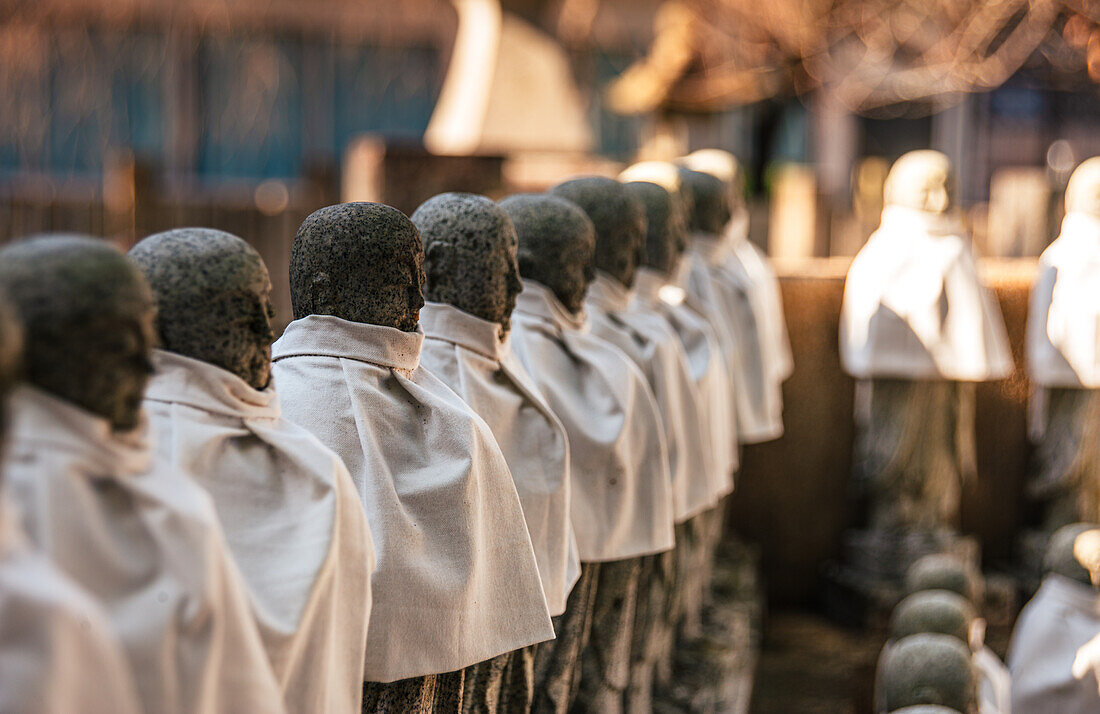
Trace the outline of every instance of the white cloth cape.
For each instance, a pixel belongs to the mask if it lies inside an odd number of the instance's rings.
[[[720,236],[702,233],[695,234],[686,259],[689,277],[685,287],[703,302],[718,300],[718,304],[711,309],[726,322],[725,328],[732,332],[734,346],[739,350],[738,371],[733,377],[738,391],[738,416],[742,424],[742,441],[756,443],[775,439],[783,435],[781,384],[793,373],[793,362],[777,276],[765,256],[748,238],[748,213],[743,211],[733,217]]]
[[[728,269],[730,253],[720,239],[696,234],[688,251],[684,254],[681,286],[700,312],[708,316],[717,333],[727,364],[740,441],[749,444],[774,440],[783,434],[781,389],[764,352],[763,332],[758,328],[749,293],[749,288]]]
[[[570,314],[547,287],[524,279],[524,289],[517,300],[510,343],[515,354],[533,378],[569,434],[572,482],[571,515],[582,563],[614,561],[671,550],[674,544],[672,492],[663,429],[654,397],[638,367],[618,348],[589,334],[585,317]]]
[[[112,634],[106,616],[87,593],[56,569],[44,556],[33,549],[22,530],[17,512],[0,499],[0,710],[6,714],[28,714],[81,712],[85,714],[137,714],[140,710],[133,678],[120,646]]]
[[[989,381],[1006,377],[1012,372],[1013,363],[999,306],[993,296],[979,283],[970,242],[951,218],[890,205],[883,211],[881,225],[855,258],[847,275],[840,325],[840,352],[843,370],[857,378],[889,377],[914,380]]]
[[[23,516],[29,538],[64,572],[98,600],[109,616],[114,633],[125,648],[144,711],[162,714],[193,713],[284,712],[282,697],[253,618],[245,584],[229,553],[209,496],[191,478],[153,462],[145,425],[126,434],[113,433],[107,421],[36,388],[20,387],[13,395],[12,439],[4,463],[3,480]]]
[[[609,276],[598,272],[594,281],[589,285],[585,305],[592,334],[617,346],[640,367],[654,393],[664,426],[669,457],[675,523],[682,523],[709,507],[706,498],[699,498],[694,484],[714,473],[712,437],[702,420],[701,399],[697,392],[685,352],[676,332],[659,313],[645,310],[633,300],[633,293]]]
[[[1100,710],[1100,693],[1096,676],[1090,675],[1078,680],[1071,673],[1078,649],[1100,634],[1100,595],[1090,587],[1051,573],[1045,578],[1037,593],[1021,612],[1016,624],[1008,652],[1007,662],[1012,678],[1012,706],[1014,714],[1045,714],[1052,711],[1061,714],[1094,714]]]
[[[260,392],[226,369],[171,352],[154,351],[155,374],[145,393],[145,407],[155,437],[157,460],[167,468],[178,469],[195,480],[211,495],[231,552],[248,586],[260,632],[289,711],[358,714],[362,696],[362,672],[370,607],[370,574],[373,567],[373,549],[365,516],[351,478],[339,457],[306,431],[283,418],[274,385]]]
[[[649,268],[641,267],[636,272],[633,303],[638,309],[659,314],[666,320],[680,339],[699,401],[701,426],[710,443],[710,474],[697,474],[691,478],[682,498],[689,511],[695,511],[697,507],[708,508],[733,491],[733,475],[739,464],[737,428],[731,400],[729,378],[716,333],[712,326],[685,301],[686,295],[683,290],[669,283],[664,276]]]
[[[332,316],[316,315],[293,321],[272,348],[275,378],[286,417],[311,431],[343,458],[357,487],[373,537],[377,564],[372,580],[372,612],[368,630],[365,680],[379,682],[450,672],[554,637],[553,631],[517,492],[504,458],[487,425],[457,395],[419,363],[424,332],[404,332],[395,328],[347,321]]]
[[[567,597],[580,575],[580,560],[570,517],[569,447],[566,432],[527,372],[511,352],[508,342],[501,338],[501,325],[478,318],[451,305],[429,302],[420,311],[420,323],[426,337],[420,362],[452,389],[488,424],[504,454],[518,492],[551,617],[564,614]]]
[[[1070,213],[1064,219],[1060,236],[1041,254],[1035,281],[1032,287],[1027,328],[1027,349],[1028,371],[1032,384],[1039,387],[1100,388],[1100,261],[1100,219],[1085,214]]]

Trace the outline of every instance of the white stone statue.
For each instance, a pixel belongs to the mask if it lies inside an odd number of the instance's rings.
[[[887,179],[882,223],[854,260],[847,277],[840,326],[840,355],[844,371],[860,380],[856,405],[857,445],[855,473],[858,489],[869,501],[871,530],[951,530],[957,520],[961,483],[974,474],[974,382],[1002,379],[1011,373],[1013,364],[1001,314],[995,299],[979,282],[970,242],[953,209],[953,177],[949,159],[935,151],[916,151],[905,155],[894,164]]]
[[[1034,388],[1029,429],[1036,446],[1035,468],[1029,487],[1029,494],[1044,504],[1044,530],[1051,531],[1076,520],[1100,521],[1100,390],[1100,345],[1096,342],[1100,325],[1100,157],[1085,160],[1072,175],[1066,193],[1066,214],[1059,237],[1043,252],[1031,294],[1027,334],[1028,373]]]

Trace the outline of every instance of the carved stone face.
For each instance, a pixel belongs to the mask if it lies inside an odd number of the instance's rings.
[[[510,318],[517,296],[522,290],[516,256],[517,246],[516,232],[507,214],[491,200],[479,195],[459,193],[446,193],[432,198],[420,206],[410,218],[420,233],[424,246],[425,297],[432,301],[450,304],[481,319],[500,324],[505,335],[510,330]]]
[[[408,332],[417,331],[420,310],[424,304],[422,291],[424,254],[419,233],[410,220],[398,210],[382,204],[362,202],[341,204],[320,209],[307,217],[297,232],[291,252],[290,269],[291,298],[295,320],[311,315],[332,315],[349,321],[393,327]]]
[[[882,663],[880,674],[887,711],[894,711],[903,707],[927,704],[943,705],[961,712],[971,712],[976,702],[976,679],[969,649],[966,644],[953,637],[940,634],[918,634],[903,638],[894,644]]]
[[[1086,584],[1094,584],[1100,577],[1100,526],[1090,523],[1073,523],[1060,528],[1052,535],[1044,557],[1044,570]]]
[[[501,202],[500,206],[510,218],[515,228],[518,244],[518,264],[521,277],[541,283],[551,290],[567,310],[576,314],[582,310],[587,287],[594,278],[595,231],[592,223],[581,209],[569,201],[550,195],[523,194],[510,197]]]
[[[910,635],[924,633],[938,633],[952,636],[965,643],[969,643],[971,625],[977,616],[974,608],[969,601],[956,593],[943,590],[926,590],[906,597],[895,608],[890,619],[890,634],[893,639],[900,639]]]
[[[681,178],[683,184],[692,196],[692,205],[688,223],[691,231],[712,234],[720,234],[730,219],[731,215],[729,199],[730,194],[723,182],[715,176],[701,172],[688,169],[681,169]]]
[[[686,247],[686,234],[683,217],[679,203],[662,187],[650,182],[634,182],[626,184],[627,191],[642,203],[646,211],[647,225],[645,248],[642,259],[642,264],[659,272],[664,275],[671,275],[675,270]]]
[[[643,252],[646,230],[645,208],[627,192],[624,186],[615,180],[597,177],[588,177],[571,180],[552,188],[550,192],[577,205],[587,214],[595,229],[596,245],[594,260],[596,268],[606,273],[626,287],[633,286],[635,273]]]
[[[74,236],[43,236],[19,242],[0,250],[0,290],[6,292],[25,325],[25,371],[27,380],[33,385],[107,419],[115,430],[130,430],[139,423],[142,398],[152,368],[150,356],[155,339],[155,309],[151,291],[138,270],[119,251],[99,240]]]
[[[1100,157],[1093,157],[1082,162],[1074,171],[1067,186],[1065,199],[1066,211],[1083,213],[1100,218]]]
[[[8,398],[15,383],[20,368],[23,345],[22,328],[5,299],[0,296],[0,456],[2,454],[8,419]]]
[[[275,312],[270,300],[271,284],[267,269],[258,253],[240,238],[224,232],[200,228],[185,228],[150,236],[137,244],[128,255],[143,272],[153,291],[158,307],[157,327],[161,345],[164,349],[216,365],[235,374],[256,389],[264,389],[269,384],[271,369],[270,346],[275,337],[271,324]]]
[[[884,188],[885,204],[905,207],[929,213],[944,214],[954,206],[955,181],[950,161],[941,153],[929,150],[908,152],[896,161],[888,174]]]

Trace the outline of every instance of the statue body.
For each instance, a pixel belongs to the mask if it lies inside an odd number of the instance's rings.
[[[271,375],[270,347],[273,339],[269,273],[258,253],[237,236],[209,229],[178,229],[143,239],[128,254],[148,279],[157,303],[159,346],[154,353],[155,374],[146,392],[145,407],[156,437],[158,460],[167,467],[180,470],[201,485],[213,498],[229,546],[248,586],[264,644],[290,710],[358,714],[362,696],[361,677],[370,609],[370,576],[374,563],[373,544],[355,486],[339,457],[302,428],[284,419]]]
[[[551,638],[553,632],[520,502],[505,459],[487,426],[462,399],[420,363],[424,337],[419,325],[422,297],[424,251],[417,228],[400,212],[382,204],[352,203],[320,209],[302,222],[291,255],[291,293],[295,319],[273,347],[274,373],[288,418],[308,429],[343,458],[356,484],[377,549],[377,565],[372,578],[373,604],[367,642],[363,711],[462,712],[467,667]]]
[[[225,545],[216,514],[207,494],[180,472],[154,463],[140,402],[151,372],[150,355],[154,340],[154,302],[146,281],[126,257],[99,240],[74,237],[42,237],[7,246],[0,257],[0,289],[9,295],[27,324],[27,383],[16,392],[11,445],[3,467],[5,484],[21,509],[30,538],[65,572],[101,602],[128,656],[144,711],[284,711],[282,696],[249,608],[247,591]]]
[[[506,212],[489,199],[469,194],[442,194],[421,205],[411,218],[421,234],[425,247],[426,303],[420,318],[426,337],[421,362],[469,404],[491,429],[511,470],[531,537],[550,614],[555,619],[565,615],[567,596],[580,575],[580,563],[569,514],[570,485],[567,434],[529,375],[511,352],[507,339],[517,295],[522,290],[516,256],[516,232]],[[463,706],[470,712],[528,711],[534,699],[535,645],[467,668]]]
[[[1100,181],[1100,157],[1084,161],[1072,174],[1066,193],[1066,214],[1059,237],[1043,252],[1031,294],[1027,336],[1028,374],[1036,388],[1033,398],[1030,429],[1036,448],[1029,494],[1043,506],[1042,531],[1048,534],[1062,526],[1079,520],[1100,521],[1100,393],[1100,356],[1095,343],[1096,324],[1100,311]]]
[[[95,714],[137,714],[139,707],[133,677],[105,613],[87,592],[59,571],[43,554],[30,545],[12,505],[5,499],[0,501],[0,709],[7,711],[85,711]],[[22,360],[22,329],[6,301],[0,297],[0,457],[7,433],[9,396],[16,383]],[[66,666],[74,657],[81,667]]]
[[[596,241],[596,218],[614,226],[613,212],[586,211],[559,195],[510,197],[501,204],[516,226],[519,244],[518,263],[525,285],[516,305],[513,349],[542,391],[569,434],[573,496],[571,510],[582,566],[581,580],[574,587],[552,648],[540,648],[536,665],[537,689],[534,711],[566,711],[572,706],[586,710],[621,711],[628,679],[634,611],[642,557],[672,549],[672,497],[667,455],[658,407],[642,373],[621,350],[589,334],[584,309],[585,293],[599,263],[624,274],[633,271],[638,252],[600,251]],[[620,185],[607,179],[584,179],[559,192],[582,202],[601,197],[589,191],[592,182]],[[570,670],[568,658],[575,658],[579,665]],[[574,676],[571,685],[565,681],[568,672]],[[640,220],[633,235],[640,235]]]
[[[868,523],[874,532],[952,532],[956,526],[961,485],[974,475],[974,382],[1005,378],[1013,367],[998,304],[979,283],[969,242],[952,216],[952,174],[946,158],[934,151],[908,153],[896,162],[886,183],[882,224],[854,260],[847,279],[841,321],[841,357],[844,370],[861,381],[856,397],[857,456],[854,478],[858,493],[868,501]]]

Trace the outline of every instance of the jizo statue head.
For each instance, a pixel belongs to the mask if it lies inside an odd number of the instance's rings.
[[[17,320],[13,311],[4,297],[0,294],[0,455],[2,455],[8,420],[8,399],[20,371],[23,345],[22,327]]]
[[[955,556],[944,554],[930,554],[920,558],[910,566],[905,575],[905,591],[910,594],[925,590],[946,590],[954,592],[974,603],[978,603],[982,596],[983,585],[980,573]]]
[[[225,232],[203,228],[184,228],[153,235],[139,242],[129,253],[130,258],[143,272],[153,291],[158,310],[157,328],[161,348],[212,364],[235,374],[257,390],[267,388],[271,371],[270,346],[275,337],[271,322],[274,316],[269,274],[259,254],[242,239]]]
[[[644,265],[668,277],[674,272],[686,247],[686,233],[683,216],[679,204],[667,190],[656,184],[648,182],[633,182],[626,184],[627,191],[642,203],[646,211],[647,227],[645,250],[642,261]]]
[[[494,202],[484,196],[462,193],[445,193],[428,200],[415,211],[411,219],[419,231],[424,245],[425,298],[436,302],[447,303],[484,320],[500,324],[503,334],[510,330],[510,318],[517,296],[522,289],[517,262],[517,246],[516,231],[506,212]]]
[[[1052,535],[1044,557],[1044,570],[1088,585],[1100,586],[1100,525],[1089,523],[1073,523],[1060,528]]]
[[[99,239],[68,235],[35,237],[0,249],[0,292],[6,293],[24,325],[24,371],[28,383],[108,420],[114,430],[130,430],[139,424],[143,393],[152,369],[150,358],[155,338],[155,308],[150,288],[136,267],[119,251]]]
[[[727,193],[727,202],[731,212],[737,212],[745,209],[746,199],[746,182],[744,173],[740,164],[734,155],[726,151],[718,149],[703,149],[694,152],[678,160],[679,164],[688,169],[715,177],[725,186]]]
[[[576,314],[583,309],[584,298],[588,285],[594,278],[595,229],[585,212],[570,201],[549,194],[519,194],[500,201],[500,206],[511,220],[516,232],[518,246],[517,257],[521,277],[535,281],[549,288],[567,310]]]
[[[955,204],[955,179],[949,159],[942,153],[930,150],[921,150],[907,153],[897,160],[891,168],[884,185],[884,199],[887,206],[899,206],[936,214],[947,213]]]
[[[936,633],[952,636],[969,645],[971,627],[977,616],[974,606],[967,599],[956,593],[944,590],[925,590],[906,597],[895,607],[890,620],[890,636],[894,639],[899,640],[910,635],[925,633]]]
[[[882,670],[879,675],[887,711],[892,712],[903,707],[921,705],[940,705],[968,714],[974,711],[977,699],[976,676],[969,647],[957,638],[948,635],[924,633],[905,637],[893,643],[880,664]]]
[[[1100,157],[1093,157],[1084,161],[1076,168],[1071,176],[1066,189],[1065,206],[1067,213],[1074,212],[1081,213],[1100,218]]]
[[[681,167],[680,172],[681,181],[692,196],[692,209],[688,219],[690,231],[708,234],[720,234],[731,218],[729,192],[721,180],[710,174]]]
[[[645,210],[641,203],[631,196],[622,184],[612,179],[597,177],[588,177],[570,180],[551,189],[552,194],[570,201],[577,205],[587,214],[595,229],[596,243],[594,260],[596,269],[604,272],[626,287],[633,286],[635,273],[644,252],[646,228]]]
[[[411,221],[398,210],[382,204],[362,202],[341,204],[320,209],[306,218],[296,234],[291,252],[290,269],[291,298],[295,320],[312,315],[330,315],[350,321],[392,327],[408,332],[416,331],[424,302],[422,292],[424,255],[419,233]]]

